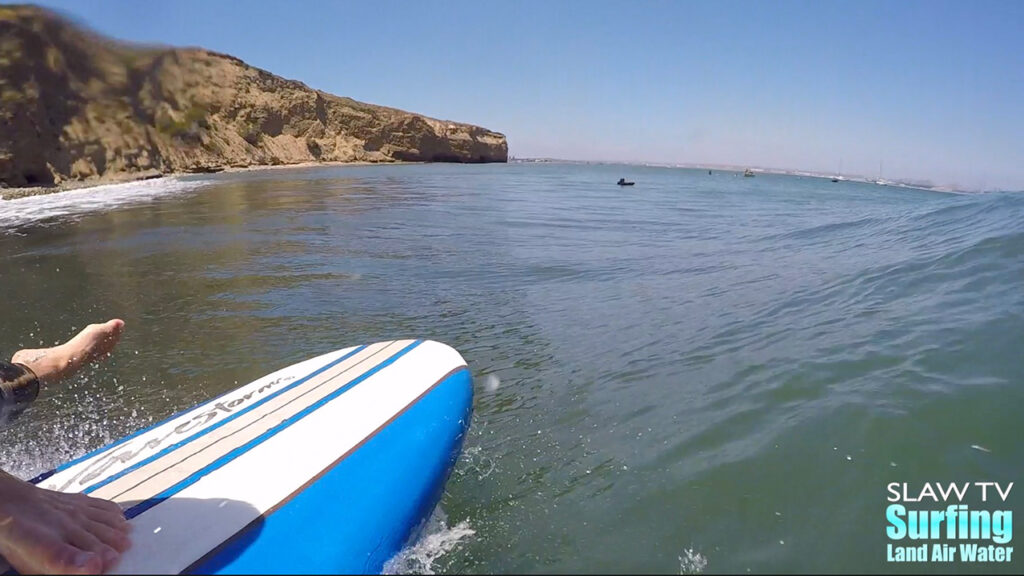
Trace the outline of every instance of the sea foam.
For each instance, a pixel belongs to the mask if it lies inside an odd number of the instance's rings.
[[[0,201],[0,230],[7,230],[20,226],[39,223],[50,219],[66,217],[77,217],[93,212],[111,209],[128,205],[148,202],[163,197],[190,192],[205,185],[207,181],[203,180],[170,177],[150,180],[106,185]]]
[[[464,540],[474,535],[474,531],[465,520],[451,527],[447,526],[447,517],[439,505],[426,523],[418,539],[404,548],[394,557],[385,564],[383,574],[435,574],[437,560],[454,549]]]

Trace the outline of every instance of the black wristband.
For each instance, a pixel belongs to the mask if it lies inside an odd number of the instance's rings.
[[[40,387],[39,381],[35,373],[25,364],[0,362],[0,420],[7,419],[15,416],[27,407],[38,395]]]

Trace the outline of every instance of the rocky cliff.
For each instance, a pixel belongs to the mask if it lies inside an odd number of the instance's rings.
[[[217,171],[224,168],[323,161],[358,162],[424,161],[431,162],[507,162],[506,137],[478,126],[434,119],[325,93],[245,64],[237,58],[200,49],[174,49],[131,46],[105,39],[45,10],[30,6],[0,6],[0,186],[49,186],[68,181],[116,177],[145,177],[168,173]]]

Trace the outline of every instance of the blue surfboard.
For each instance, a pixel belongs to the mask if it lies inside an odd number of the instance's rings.
[[[472,380],[464,359],[452,348],[434,341],[397,340],[343,349],[285,368],[66,464],[32,481],[46,488],[68,492],[81,492],[118,502],[133,525],[131,549],[125,553],[113,573],[379,573],[386,562],[415,537],[439,501],[471,421]]]

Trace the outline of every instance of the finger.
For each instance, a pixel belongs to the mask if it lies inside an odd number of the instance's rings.
[[[52,508],[68,515],[73,515],[80,512],[94,508],[101,509],[112,510],[109,508],[110,502],[103,504],[103,500],[96,499],[80,493],[63,493],[46,490],[43,494]]]
[[[120,553],[128,549],[130,545],[130,540],[127,534],[127,529],[119,527],[112,527],[101,522],[95,521],[90,519],[81,527],[103,543]]]
[[[131,525],[120,512],[111,511],[107,509],[88,507],[82,509],[85,516],[92,521],[102,524],[121,533],[128,533],[131,527]]]
[[[31,558],[24,558],[29,564],[30,568],[26,570],[16,564],[15,566],[20,571],[56,574],[98,574],[104,570],[103,560],[98,555],[92,552],[78,548],[68,543],[55,540],[51,540],[44,542],[40,542],[31,553]]]
[[[122,319],[114,319],[107,322],[110,327],[111,327],[113,335],[115,338],[121,335],[124,329],[125,323]]]
[[[120,557],[119,552],[112,547],[104,543],[94,534],[82,527],[90,522],[83,517],[79,517],[73,522],[69,522],[64,526],[65,536],[70,544],[80,549],[91,553],[100,558],[103,571],[113,565]]]
[[[61,493],[53,492],[54,497],[59,499],[62,509],[71,508],[83,510],[87,509],[105,512],[112,516],[118,516],[124,519],[124,512],[118,504],[108,500],[97,498],[81,493]]]
[[[78,493],[76,503],[82,505],[87,510],[92,518],[103,521],[100,518],[109,518],[108,524],[115,526],[127,523],[124,512],[119,505],[111,501],[92,497]]]

